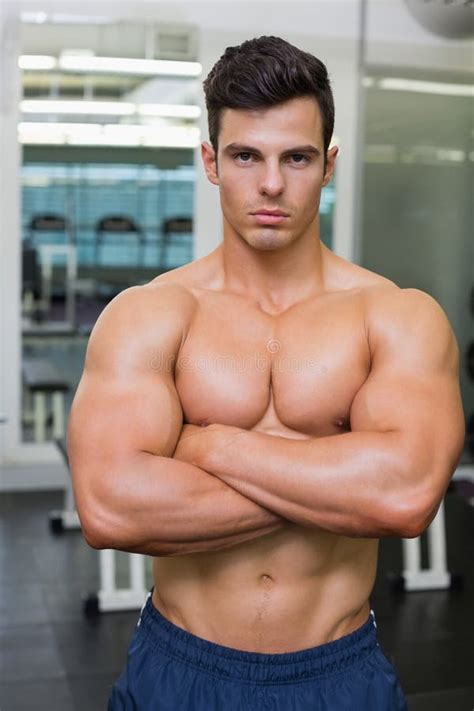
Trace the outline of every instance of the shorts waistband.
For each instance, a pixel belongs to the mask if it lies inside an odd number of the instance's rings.
[[[302,681],[316,677],[328,676],[345,670],[357,662],[361,662],[370,655],[378,644],[376,629],[375,615],[372,609],[367,621],[358,629],[349,634],[338,639],[315,647],[287,653],[264,653],[243,651],[220,645],[197,636],[176,625],[163,616],[152,603],[152,589],[143,605],[138,624],[152,646],[184,663],[224,678],[253,682],[276,682],[280,683]]]

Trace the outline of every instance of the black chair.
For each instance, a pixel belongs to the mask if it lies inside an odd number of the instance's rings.
[[[112,215],[101,218],[96,225],[95,254],[95,265],[98,266],[100,262],[100,252],[106,238],[112,236],[121,237],[133,235],[136,240],[138,248],[138,255],[137,266],[142,266],[143,262],[145,246],[145,238],[141,229],[132,218],[120,215]]]
[[[184,215],[165,219],[162,225],[162,238],[160,246],[159,261],[159,269],[170,269],[179,266],[192,260],[193,219]],[[176,247],[184,248],[181,264],[170,264],[168,260],[170,247]]]
[[[35,242],[35,238],[38,233],[60,233],[64,234],[66,243],[74,243],[75,240],[72,226],[69,220],[63,216],[53,213],[40,213],[32,217],[28,225],[28,235],[29,239],[32,244]]]

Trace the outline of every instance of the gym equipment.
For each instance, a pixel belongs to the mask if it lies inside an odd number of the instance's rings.
[[[193,222],[191,217],[174,217],[164,220],[162,227],[162,239],[160,245],[158,268],[161,270],[167,270],[188,262],[192,260],[193,240],[192,234],[193,230]],[[170,252],[174,252],[176,248],[180,249],[182,253],[179,259],[174,260],[170,259]]]
[[[40,321],[42,316],[40,308],[41,290],[41,279],[40,268],[37,249],[30,244],[26,239],[22,247],[22,316],[30,317],[35,321]]]
[[[50,336],[53,331],[61,334],[75,332],[75,314],[76,308],[75,303],[77,275],[77,259],[76,246],[72,244],[49,244],[40,245],[36,248],[40,256],[41,284],[41,297],[35,304],[35,309],[40,311],[43,315],[40,319],[35,318],[36,324],[26,322],[23,329],[24,335],[39,335],[44,333]],[[57,256],[64,256],[66,260],[65,290],[65,321],[44,321],[45,315],[49,313],[51,306],[53,263],[53,259]]]
[[[421,537],[410,539],[402,539],[404,568],[401,575],[388,574],[389,582],[392,589],[399,592],[403,591],[407,592],[424,590],[459,589],[463,584],[462,575],[450,573],[447,568],[444,504],[444,499],[440,505],[436,516],[424,534],[428,540],[429,568],[421,569]]]
[[[115,577],[116,568],[115,563],[115,551],[109,549],[99,550],[100,588],[98,593],[91,593],[83,600],[83,611],[86,616],[95,616],[101,612],[138,609],[143,605],[143,601],[148,592],[145,581],[145,556],[133,553],[127,553],[130,565],[130,584],[128,588],[117,589]]]
[[[134,279],[131,269],[140,272],[144,265],[145,245],[145,237],[140,226],[131,218],[123,215],[111,215],[101,218],[97,223],[95,233],[95,248],[94,257],[96,277],[96,295],[100,296],[100,287],[106,287],[110,297],[132,284]],[[102,264],[101,257],[107,242],[112,237],[118,238],[120,242],[116,254],[118,258],[117,263],[113,263],[111,259],[106,259]],[[125,237],[134,237],[137,249],[137,255],[132,264],[125,254],[125,260],[123,252],[125,245]]]
[[[75,237],[71,223],[66,218],[61,215],[50,213],[33,215],[27,227],[29,239],[33,245],[38,234],[39,233],[60,233],[64,235],[66,242],[71,243],[75,243]]]
[[[53,366],[50,361],[38,358],[24,358],[22,364],[23,378],[27,388],[26,393],[28,398],[33,397],[34,405],[31,413],[31,405],[28,401],[23,420],[25,422],[34,421],[34,436],[35,442],[44,442],[46,438],[47,412],[47,395],[51,395],[52,413],[52,438],[60,438],[64,437],[65,410],[64,405],[64,394],[70,390],[70,385]]]
[[[52,264],[54,255],[66,255],[65,310],[65,322],[70,325],[71,330],[74,331],[75,325],[75,283],[77,276],[77,262],[76,247],[73,245],[42,245],[40,248],[42,280],[42,298],[49,310],[51,301]]]

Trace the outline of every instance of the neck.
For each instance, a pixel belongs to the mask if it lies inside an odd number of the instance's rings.
[[[331,254],[330,250],[319,240],[319,220],[316,231],[314,227],[289,245],[273,250],[262,250],[254,248],[233,231],[224,230],[224,240],[216,250],[220,263],[224,289],[250,297],[256,300],[264,310],[275,313],[283,311],[298,302],[320,294],[325,291],[326,270]]]

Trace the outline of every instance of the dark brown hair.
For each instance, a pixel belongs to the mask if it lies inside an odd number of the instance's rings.
[[[324,149],[324,165],[334,126],[335,109],[332,92],[326,66],[312,54],[303,51],[283,39],[272,36],[263,36],[243,42],[240,46],[227,47],[224,53],[212,68],[203,84],[208,115],[209,138],[217,158],[218,140],[221,113],[224,108],[247,109],[254,109],[270,107],[298,97],[311,96],[315,98],[321,111]]]

